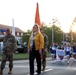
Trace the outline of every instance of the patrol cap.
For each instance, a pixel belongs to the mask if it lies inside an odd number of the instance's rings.
[[[40,30],[44,31],[44,30],[41,26]]]
[[[9,28],[7,28],[6,31],[11,31],[11,29]]]

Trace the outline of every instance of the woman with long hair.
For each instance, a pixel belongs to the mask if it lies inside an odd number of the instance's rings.
[[[37,24],[36,23],[33,27],[32,32],[29,39],[28,45],[29,59],[30,73],[30,75],[34,75],[34,61],[36,57],[37,67],[37,74],[40,75],[41,71],[41,51],[42,53],[41,49],[42,50],[44,46],[44,38],[40,31],[39,32],[39,28]]]

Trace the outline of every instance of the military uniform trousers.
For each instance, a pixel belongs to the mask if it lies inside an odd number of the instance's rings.
[[[45,51],[43,51],[42,54],[42,68],[45,69],[46,65],[46,57],[47,55]]]
[[[12,69],[13,67],[13,53],[8,53],[4,52],[2,55],[2,60],[1,65],[1,69],[4,69],[5,67],[6,62],[8,59],[9,63],[9,68]]]

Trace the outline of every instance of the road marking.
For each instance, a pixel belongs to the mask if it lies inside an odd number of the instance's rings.
[[[68,70],[73,69],[71,70],[76,70],[76,67],[66,66],[68,67],[64,66],[63,67],[61,66],[46,66],[47,69],[45,70],[47,71],[52,68],[53,69],[64,69]],[[26,65],[14,65],[14,68],[28,68],[29,70],[29,65],[25,66]],[[33,66],[36,68],[37,68],[37,66]],[[5,66],[8,67],[8,65]]]
[[[14,65],[14,68],[29,68],[29,66],[19,65]],[[8,65],[5,66],[8,67]]]
[[[57,66],[49,65],[51,66],[46,66],[46,68],[51,69],[51,68],[54,69],[64,69],[68,70],[73,69],[71,70],[76,70],[76,67],[74,66],[72,66],[72,65],[74,61],[72,60],[71,60],[69,65],[65,66],[67,65],[63,66],[59,66],[55,65]],[[16,65],[15,63],[14,68],[28,68],[29,70],[29,65]],[[35,67],[36,68],[37,68],[36,64]],[[8,67],[8,65],[5,66]],[[50,62],[49,60],[48,62]]]
[[[45,71],[41,71],[41,73],[47,72],[52,70],[54,69],[46,69]],[[36,75],[38,73],[36,72],[33,74]],[[31,74],[26,74],[29,75]]]

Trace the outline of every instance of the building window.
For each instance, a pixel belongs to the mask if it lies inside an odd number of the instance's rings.
[[[21,35],[22,37],[23,33],[21,33]]]
[[[21,36],[21,33],[18,34]]]
[[[19,35],[19,33],[16,34]]]

